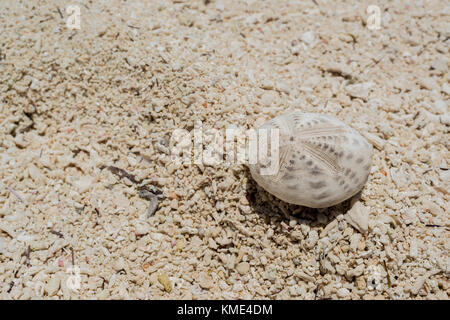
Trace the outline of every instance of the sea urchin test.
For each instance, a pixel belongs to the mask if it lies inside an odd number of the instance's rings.
[[[360,191],[366,182],[370,171],[373,148],[358,132],[341,121],[328,115],[295,111],[274,118],[261,126],[258,130],[265,129],[269,132],[274,129],[278,129],[278,151],[275,160],[278,164],[276,172],[269,174],[264,173],[264,169],[275,159],[267,158],[262,162],[259,156],[255,164],[249,164],[250,171],[254,180],[267,191],[285,202],[316,208],[322,208],[335,205],[351,197]]]

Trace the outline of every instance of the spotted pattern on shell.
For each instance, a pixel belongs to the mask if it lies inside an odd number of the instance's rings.
[[[371,144],[355,130],[341,121],[329,115],[295,111],[274,118],[262,125],[259,129],[279,128],[279,162],[278,171],[272,175],[261,174],[261,168],[266,167],[261,163],[267,164],[267,158],[264,162],[258,158],[258,163],[249,165],[251,174],[255,181],[268,192],[286,202],[315,208],[322,208],[335,205],[351,197],[360,191],[368,179],[373,151]]]

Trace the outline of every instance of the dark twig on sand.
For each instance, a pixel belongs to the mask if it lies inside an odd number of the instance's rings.
[[[149,205],[146,216],[148,218],[154,215],[159,205],[159,201],[162,196],[162,192],[156,188],[152,186],[148,187],[149,186],[138,186],[138,193],[140,197],[149,201]],[[135,178],[135,176],[129,173],[123,169],[113,166],[107,166],[104,165],[100,166],[101,171],[106,168],[114,174],[122,178],[128,178],[132,183],[136,184],[140,184],[142,182]]]
[[[147,210],[147,214],[146,217],[148,218],[154,215],[158,207],[159,203],[158,191],[159,191],[159,195],[161,192],[157,189],[155,193],[147,189],[142,189],[138,191],[139,196],[144,199],[149,201],[149,206]]]
[[[42,23],[53,19],[55,17],[52,16],[50,16],[46,18],[39,21],[39,23]]]
[[[8,288],[7,293],[10,293],[15,283],[13,282],[15,281],[11,281],[9,284],[9,290]]]
[[[78,33],[76,31],[72,33],[68,38],[68,40],[70,40]]]
[[[150,201],[149,206],[147,210],[147,214],[146,217],[148,218],[154,215],[157,209],[159,204],[159,200],[155,197]]]
[[[64,19],[63,15],[59,7],[57,7],[57,10],[62,20],[63,19]]]
[[[72,151],[75,158],[80,152],[83,152],[87,154],[88,155],[90,155],[90,152],[89,151],[84,149],[81,149],[78,147],[73,150]]]
[[[141,182],[137,180],[136,180],[135,176],[129,173],[123,169],[113,166],[107,166],[103,165],[99,167],[102,170],[106,168],[114,174],[120,177],[120,178],[124,178],[124,177],[128,178],[131,182],[137,184]]]
[[[64,238],[64,235],[62,233],[51,229],[50,232],[51,233],[56,235],[60,238]]]
[[[26,256],[26,263],[27,267],[30,267],[31,266],[30,259],[30,255],[31,249],[29,245],[28,246],[25,254]]]

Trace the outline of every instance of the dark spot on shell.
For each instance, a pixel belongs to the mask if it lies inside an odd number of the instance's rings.
[[[324,198],[329,197],[330,194],[328,192],[324,192],[318,195],[313,197],[315,200],[319,200]]]
[[[363,162],[363,158],[358,158],[356,161],[356,163],[362,163]]]
[[[310,182],[309,184],[311,188],[315,189],[319,189],[325,187],[327,185],[325,181],[320,181],[318,182]]]
[[[346,181],[342,180],[339,182],[339,185],[343,185],[345,182]]]
[[[317,170],[313,169],[310,173],[314,176],[317,176],[322,174],[323,173],[319,170]]]
[[[344,173],[346,177],[347,176],[350,174],[351,170],[348,168],[347,168]]]
[[[294,141],[294,137],[291,136],[290,139],[290,141]]]
[[[353,158],[353,154],[351,153],[349,153],[346,158],[347,159],[349,160]]]
[[[282,178],[282,179],[286,180],[290,180],[295,179],[295,176],[290,174],[284,174]]]
[[[356,175],[356,173],[354,172],[350,175],[350,179],[353,179]]]
[[[359,146],[359,141],[357,139],[353,139],[353,144],[357,146],[358,144]]]
[[[298,188],[298,186],[296,185],[287,185],[287,188],[291,190],[297,190]]]
[[[310,166],[314,163],[310,160],[308,160],[306,164],[309,166]]]
[[[324,145],[324,150],[328,149],[329,146],[326,142]]]

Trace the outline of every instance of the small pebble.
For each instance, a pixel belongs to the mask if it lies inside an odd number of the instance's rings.
[[[340,288],[337,292],[337,296],[340,298],[346,298],[348,297],[350,293],[348,289],[344,288]]]
[[[308,249],[312,249],[317,243],[319,239],[319,236],[317,231],[315,230],[311,230],[308,235],[308,237],[306,241],[306,246]]]
[[[260,261],[262,265],[266,265],[267,263],[267,258],[264,256],[263,255],[260,259]]]
[[[45,291],[49,297],[51,297],[55,295],[58,291],[60,287],[60,279],[54,276],[47,282],[47,283],[45,286]]]
[[[449,86],[448,82],[444,82],[442,85],[442,92],[443,92],[448,95],[450,96],[450,84]]]
[[[73,182],[73,184],[77,189],[80,194],[81,192],[81,194],[87,191],[88,191],[91,186],[93,180],[92,177],[88,176],[83,176]]]
[[[165,291],[169,293],[172,291],[172,284],[170,280],[166,274],[165,273],[161,273],[157,276],[157,280],[163,285]]]
[[[357,288],[360,290],[365,290],[366,288],[366,281],[363,276],[361,276],[357,278],[356,281]]]
[[[236,268],[237,272],[242,275],[246,274],[249,271],[250,267],[249,263],[247,262],[242,262],[238,264]]]
[[[314,32],[310,31],[309,31],[302,34],[300,40],[306,44],[306,45],[311,46],[315,41],[315,36]]]
[[[448,108],[448,103],[442,100],[436,100],[433,105],[433,111],[437,114],[444,114],[447,112]]]
[[[360,98],[367,102],[368,99],[370,90],[373,85],[373,83],[369,82],[364,82],[366,83],[361,83],[349,85],[346,88],[347,93],[352,97],[356,98]]]
[[[345,220],[357,230],[363,234],[367,233],[368,229],[369,213],[369,209],[362,204],[362,203],[358,201],[353,206],[345,215]]]
[[[209,289],[213,287],[213,282],[211,277],[205,272],[201,272],[198,278],[198,284],[204,289]]]

